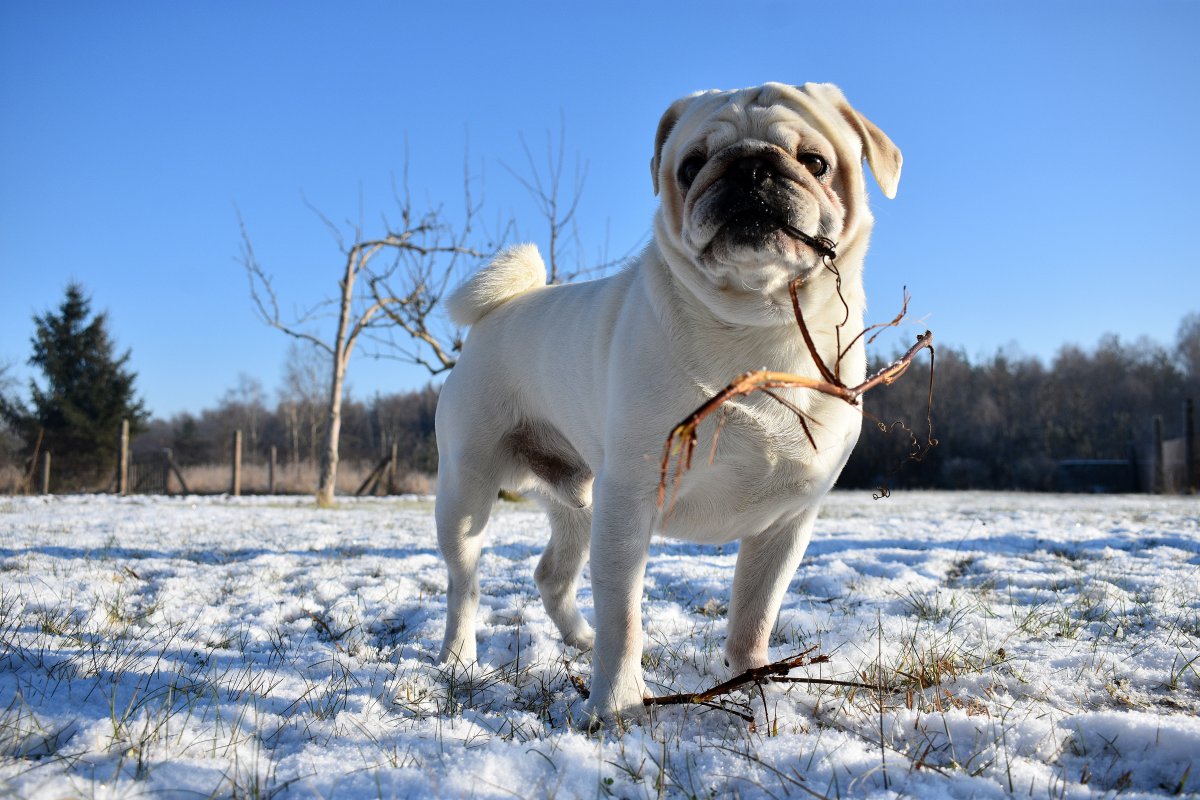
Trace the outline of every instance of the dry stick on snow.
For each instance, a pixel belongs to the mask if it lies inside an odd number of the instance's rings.
[[[814,646],[796,655],[759,667],[749,669],[728,680],[701,692],[675,694],[644,698],[644,706],[657,706],[696,704],[719,708],[734,714],[750,722],[755,721],[752,716],[713,702],[717,698],[729,694],[746,685],[761,686],[764,682],[797,683],[837,686],[875,690],[880,687],[865,683],[830,679],[792,676],[787,673],[794,669],[828,662],[830,657],[822,654],[812,655],[817,648]]]
[[[789,283],[789,291],[798,328],[820,376],[816,378],[784,372],[757,370],[743,373],[692,413],[672,430],[665,443],[661,465],[658,504],[661,509],[665,500],[672,456],[677,460],[673,484],[677,490],[683,474],[690,468],[697,441],[697,429],[703,421],[731,400],[760,391],[794,412],[811,446],[817,447],[806,416],[799,407],[772,391],[776,389],[811,389],[843,400],[858,409],[862,395],[880,385],[890,385],[905,373],[918,353],[928,348],[931,360],[929,402],[931,407],[933,386],[933,335],[927,329],[902,357],[879,370],[854,387],[848,386],[840,380],[840,363],[855,343],[873,331],[877,331],[867,342],[873,342],[880,329],[898,326],[906,314],[909,296],[906,290],[901,311],[892,321],[871,326],[863,330],[843,348],[840,344],[841,325],[837,326],[837,360],[831,368],[820,356],[804,318],[798,296],[801,277]],[[811,237],[790,226],[785,226],[790,233],[815,249],[838,278],[838,293],[841,298],[840,277],[833,262],[836,256],[834,243],[822,237]],[[715,455],[716,437],[721,431],[714,433],[713,450]],[[937,444],[930,433],[929,446]]]
[[[772,677],[786,675],[792,668],[827,662],[830,657],[821,655],[810,658],[810,654],[817,648],[813,647],[794,656],[760,667],[750,669],[709,689],[700,692],[676,694],[645,698],[644,702],[646,706],[689,704],[705,703],[717,697],[728,694],[740,687],[752,683],[757,684]]]
[[[751,668],[728,680],[701,692],[674,694],[643,698],[645,707],[694,704],[709,706],[730,712],[750,722],[754,721],[754,717],[713,701],[720,697],[727,695],[746,685],[762,686],[764,682],[787,683],[799,683],[871,690],[879,690],[879,686],[857,681],[795,676],[788,674],[792,669],[830,662],[830,657],[824,654],[812,655],[817,648],[813,646],[802,652],[761,667]],[[591,695],[582,677],[571,675],[570,680],[577,692],[586,700]],[[893,691],[893,687],[883,687],[887,691]]]

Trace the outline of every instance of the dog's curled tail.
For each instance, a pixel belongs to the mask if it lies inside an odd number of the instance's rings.
[[[453,292],[446,301],[447,310],[453,322],[460,326],[473,325],[496,308],[515,297],[532,289],[546,284],[547,276],[545,265],[535,244],[519,244],[501,251],[492,261]]]

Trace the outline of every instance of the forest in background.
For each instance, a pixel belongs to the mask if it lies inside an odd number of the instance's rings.
[[[953,489],[1055,490],[1056,465],[1065,460],[1144,459],[1153,443],[1155,417],[1161,417],[1167,438],[1182,437],[1185,399],[1200,400],[1200,314],[1192,313],[1183,319],[1172,347],[1143,338],[1131,342],[1107,334],[1091,350],[1072,345],[1062,346],[1049,364],[1035,357],[1003,352],[973,362],[963,351],[944,347],[937,350],[932,411],[933,434],[938,442],[917,464],[907,460],[913,442],[900,425],[885,435],[873,421],[891,427],[900,421],[919,438],[925,434],[928,382],[919,378],[916,365],[897,383],[865,398],[869,420],[838,485],[864,487],[879,485]]]

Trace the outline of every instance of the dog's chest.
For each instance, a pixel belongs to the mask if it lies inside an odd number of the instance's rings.
[[[660,530],[666,535],[702,542],[723,542],[764,531],[774,525],[802,514],[825,495],[844,465],[861,427],[861,414],[841,401],[822,396],[804,403],[804,419],[782,405],[754,404],[730,404],[699,429],[692,468],[675,480],[674,474],[668,476],[668,491]]]

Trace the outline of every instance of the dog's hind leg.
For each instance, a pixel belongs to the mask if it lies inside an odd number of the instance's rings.
[[[550,519],[551,538],[535,570],[535,579],[547,614],[558,628],[565,643],[583,650],[591,649],[594,639],[593,631],[578,609],[576,594],[577,582],[588,553],[592,515],[590,508],[573,508],[555,500],[546,500],[545,505]]]
[[[494,471],[473,469],[460,462],[457,470],[440,470],[435,515],[439,548],[447,565],[448,574],[447,615],[444,643],[439,658],[439,663],[466,666],[476,661],[477,653],[475,634],[476,616],[480,599],[478,564],[483,542],[483,533],[499,488],[499,481]]]

